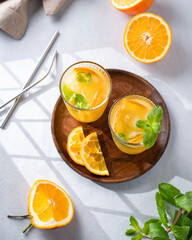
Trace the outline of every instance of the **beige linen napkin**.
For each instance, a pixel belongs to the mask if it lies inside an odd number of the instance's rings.
[[[28,20],[28,12],[29,0],[0,0],[0,29],[4,31],[13,37],[17,39],[20,39],[24,34],[27,26]],[[65,1],[66,0],[43,0],[43,4],[45,12],[47,15],[51,15],[57,13],[60,8]]]
[[[43,4],[46,15],[49,15],[56,14],[65,1],[66,0],[43,0]]]
[[[6,32],[13,37],[17,39],[20,39],[23,35],[25,31],[27,24],[28,20],[27,16],[28,8],[28,1],[30,0],[9,0],[1,2],[0,3],[0,29],[1,29]]]

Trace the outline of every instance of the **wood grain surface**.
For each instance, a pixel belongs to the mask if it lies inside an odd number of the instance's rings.
[[[170,134],[170,120],[168,110],[164,101],[160,94],[154,87],[141,77],[126,71],[115,69],[107,69],[112,79],[112,93],[109,100],[109,103],[103,115],[96,121],[92,123],[82,123],[74,119],[67,110],[61,97],[59,97],[54,109],[52,117],[52,136],[57,149],[63,160],[74,170],[81,175],[92,180],[108,183],[116,183],[131,180],[140,176],[150,170],[157,162],[161,157],[167,146]],[[150,149],[138,155],[129,155],[122,152],[117,148],[112,139],[108,124],[108,113],[113,103],[121,97],[128,94],[139,94],[147,97],[153,101],[156,105],[160,105],[163,109],[164,113],[162,121],[162,130],[158,137],[156,144]],[[95,130],[98,134],[100,143],[110,175],[111,176],[98,176],[91,173],[84,167],[76,164],[68,155],[66,147],[68,134],[76,127],[82,125],[85,135],[87,135]]]

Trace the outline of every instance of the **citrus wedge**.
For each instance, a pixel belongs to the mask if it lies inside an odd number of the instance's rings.
[[[82,143],[81,154],[85,167],[91,172],[98,175],[106,175],[108,176],[109,174],[100,146],[96,131],[94,132],[85,137],[85,138]]]
[[[31,220],[32,225],[38,228],[47,229],[56,228],[61,227],[67,224],[71,221],[73,217],[74,211],[73,205],[71,200],[67,193],[60,187],[54,183],[50,181],[46,180],[37,180],[32,187],[28,199],[28,210]]]
[[[145,63],[151,63],[156,62],[162,59],[167,53],[171,45],[172,37],[171,31],[169,26],[164,19],[157,15],[150,13],[144,13],[135,16],[129,21],[126,27],[124,35],[124,44],[127,51],[135,60]]]
[[[150,8],[154,1],[155,0],[111,0],[112,5],[117,9],[123,12],[130,14],[136,14],[144,12],[149,8]]]
[[[85,137],[83,131],[82,127],[80,126],[72,130],[68,137],[67,145],[67,149],[68,153],[73,161],[80,165],[84,165],[82,159],[81,154],[80,156],[81,144],[82,142]]]

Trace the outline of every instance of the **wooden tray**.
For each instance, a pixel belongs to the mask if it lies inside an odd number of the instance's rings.
[[[82,123],[74,119],[67,110],[61,97],[59,97],[54,109],[52,117],[52,136],[57,149],[63,160],[74,170],[81,175],[92,180],[108,183],[115,183],[127,181],[138,177],[150,170],[157,162],[165,151],[170,135],[170,120],[168,111],[164,100],[156,89],[144,79],[132,73],[125,71],[113,69],[107,69],[112,79],[112,93],[107,107],[101,118],[92,123]],[[108,113],[113,103],[122,96],[128,94],[141,94],[151,99],[156,105],[160,105],[163,109],[164,113],[162,121],[162,130],[158,137],[156,144],[150,149],[138,155],[128,155],[122,152],[117,148],[112,139],[108,124]],[[69,156],[66,149],[68,135],[73,129],[80,125],[82,126],[85,134],[86,135],[94,131],[98,133],[101,146],[106,162],[110,175],[111,176],[98,176],[91,173],[84,167],[76,164]]]

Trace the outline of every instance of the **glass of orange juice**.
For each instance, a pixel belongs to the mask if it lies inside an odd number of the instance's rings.
[[[112,87],[112,83],[111,78],[108,72],[101,66],[92,62],[85,61],[79,62],[74,64],[67,69],[63,74],[60,81],[60,92],[63,100],[69,112],[73,117],[79,121],[84,122],[92,122],[97,120],[102,115],[106,108],[111,92]]]
[[[114,103],[110,110],[108,119],[112,137],[117,147],[122,151],[128,154],[138,154],[146,150],[146,149],[143,143],[143,134],[144,130],[137,127],[135,122],[140,119],[147,120],[147,116],[152,109],[156,106],[151,100],[143,96],[139,95],[126,95],[118,100]]]

